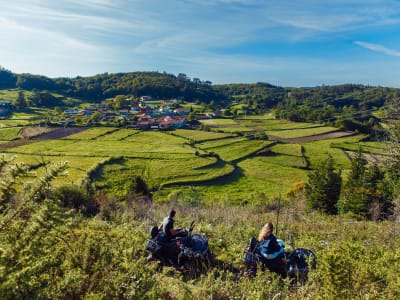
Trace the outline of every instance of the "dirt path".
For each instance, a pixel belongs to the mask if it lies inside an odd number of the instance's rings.
[[[328,139],[340,138],[341,137],[353,135],[355,134],[354,132],[342,131],[335,131],[331,132],[309,136],[296,138],[286,138],[286,139],[271,135],[268,136],[270,141],[271,140],[278,141],[285,143],[302,143],[319,140]]]

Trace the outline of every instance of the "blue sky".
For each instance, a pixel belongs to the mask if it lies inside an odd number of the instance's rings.
[[[184,73],[191,78],[199,78],[217,83],[246,83],[262,81],[281,86],[311,86],[347,83],[400,87],[400,1],[396,0],[263,0],[44,0],[0,0],[0,65],[14,72],[46,75],[52,77],[66,77],[85,76],[108,72],[155,71],[177,74]]]

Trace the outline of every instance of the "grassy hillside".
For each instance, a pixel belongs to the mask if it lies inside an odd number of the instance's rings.
[[[99,218],[86,219],[58,209],[47,200],[32,212],[32,218],[24,222],[21,228],[17,218],[2,233],[0,242],[3,249],[13,249],[3,251],[1,258],[3,275],[0,284],[0,295],[2,299],[30,298],[53,299],[57,298],[158,299],[358,299],[399,299],[400,283],[397,275],[400,264],[399,224],[384,222],[380,223],[356,222],[345,217],[334,218],[313,214],[304,214],[299,202],[280,212],[277,236],[285,240],[287,250],[300,247],[311,249],[317,254],[317,269],[310,272],[308,282],[301,286],[290,286],[288,281],[280,282],[276,276],[268,271],[259,271],[257,276],[253,278],[215,269],[197,278],[186,279],[177,271],[171,268],[157,269],[157,263],[147,264],[144,257],[148,254],[144,250],[151,226],[162,219],[172,205],[134,205],[113,209],[111,221],[104,221]],[[194,219],[197,223],[194,232],[205,234],[208,238],[210,247],[217,259],[243,270],[243,252],[250,237],[255,236],[265,222],[272,221],[276,224],[276,214],[261,207],[237,207],[215,206],[211,208],[203,208],[175,203],[173,207],[177,210],[176,227],[186,227]],[[18,237],[14,234],[19,227]]]
[[[17,155],[19,161],[42,161],[44,156],[47,163],[67,160],[71,168],[69,175],[57,180],[57,184],[82,182],[87,179],[110,195],[120,198],[127,194],[133,176],[142,176],[154,194],[154,199],[163,201],[172,197],[177,190],[183,195],[196,193],[201,202],[211,203],[216,202],[238,203],[247,202],[251,203],[274,202],[274,198],[284,196],[294,183],[306,180],[309,170],[314,168],[331,153],[337,166],[343,169],[344,176],[349,166],[349,151],[357,151],[359,147],[365,152],[377,155],[382,154],[383,143],[373,142],[361,142],[365,136],[360,134],[346,137],[305,142],[284,143],[261,139],[253,138],[270,131],[288,137],[302,137],[317,133],[331,131],[335,128],[312,124],[291,122],[266,118],[248,118],[228,121],[248,128],[250,122],[253,131],[250,136],[219,132],[181,129],[169,132],[138,131],[133,129],[109,127],[94,127],[60,139],[30,140],[17,147],[8,147],[1,150],[11,156]],[[21,127],[0,128],[0,139],[3,145],[12,140],[20,138]],[[226,126],[227,121],[215,121],[216,130],[221,130],[220,126]],[[78,169],[81,162],[88,159],[94,163]],[[38,173],[45,169],[44,165],[36,168]],[[252,126],[255,121],[258,127]]]
[[[195,130],[180,130],[169,132],[139,131],[127,128],[100,127],[89,129],[62,139],[26,140],[23,145],[8,147],[18,135],[22,126],[0,127],[0,133],[4,130],[0,146],[7,160],[15,156],[20,168],[10,168],[7,174],[7,162],[0,169],[2,184],[0,188],[0,262],[1,268],[0,299],[278,299],[398,299],[400,288],[398,273],[400,252],[399,223],[392,221],[371,222],[354,220],[353,215],[327,216],[308,210],[304,194],[300,191],[287,197],[287,191],[307,180],[307,175],[331,154],[345,176],[350,167],[350,156],[360,149],[367,154],[385,155],[385,144],[363,140],[367,136],[360,134],[339,138],[299,142],[284,142],[268,140],[258,133],[289,131],[294,137],[304,137],[316,130],[333,130],[327,127],[261,118],[226,121],[214,124],[216,131],[229,124],[252,129],[251,135]],[[317,269],[310,272],[308,282],[301,286],[291,286],[288,281],[281,281],[268,271],[259,271],[255,278],[231,273],[226,270],[214,269],[198,277],[188,277],[171,268],[159,269],[156,263],[147,264],[145,260],[147,253],[144,249],[152,226],[159,223],[173,206],[177,211],[176,227],[187,227],[192,220],[196,221],[195,232],[206,234],[211,249],[218,260],[243,271],[243,252],[250,237],[257,235],[260,228],[270,220],[277,226],[276,236],[285,240],[287,251],[300,247],[314,250],[317,256]],[[93,200],[98,206],[99,212],[96,217],[85,217],[83,206],[73,207],[55,192],[63,185],[76,186],[82,183],[85,188],[94,189]],[[140,200],[130,193],[136,175],[142,177],[153,193],[153,202]],[[61,166],[68,161],[68,168],[55,173],[54,164]],[[79,202],[86,197],[87,189],[79,192]],[[26,166],[27,174],[12,178],[23,171]],[[67,191],[67,197],[75,194]]]

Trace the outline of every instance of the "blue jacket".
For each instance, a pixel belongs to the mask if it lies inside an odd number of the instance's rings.
[[[266,259],[271,260],[276,259],[277,257],[285,252],[284,248],[279,245],[277,241],[275,236],[272,234],[266,239],[260,243],[259,247],[259,251],[262,256]]]

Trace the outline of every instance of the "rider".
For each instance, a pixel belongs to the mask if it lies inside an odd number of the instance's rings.
[[[284,254],[285,250],[278,242],[276,238],[272,233],[273,229],[273,225],[271,222],[267,222],[260,231],[258,238],[258,242],[260,243],[259,248],[260,253],[264,259],[264,263],[269,270],[276,273],[280,275],[284,278],[286,277],[286,265],[284,259],[285,258]]]
[[[174,218],[176,214],[176,210],[172,209],[169,214],[169,216],[164,218],[162,223],[160,226],[160,230],[162,229],[165,234],[165,238],[168,240],[172,240],[171,239],[184,233],[184,232],[182,228],[176,229],[174,229]]]

